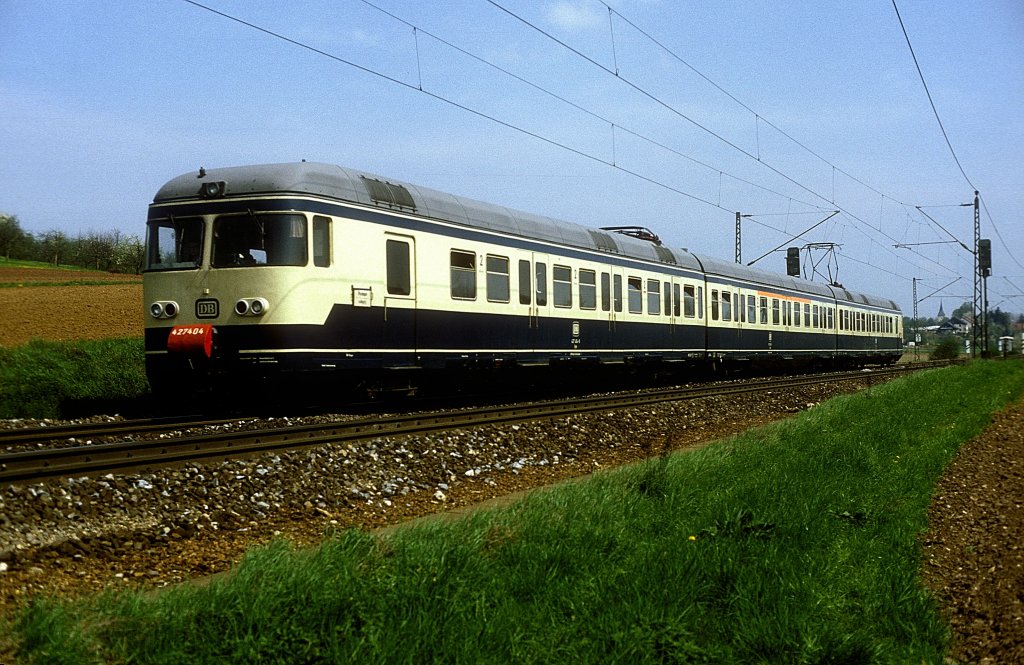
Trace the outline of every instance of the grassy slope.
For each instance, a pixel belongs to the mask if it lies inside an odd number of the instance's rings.
[[[979,363],[920,374],[836,400],[789,420],[727,440],[699,452],[662,458],[533,495],[510,509],[477,515],[456,524],[438,523],[402,530],[385,539],[352,531],[338,534],[316,550],[294,551],[284,542],[252,552],[234,575],[204,588],[182,588],[157,595],[109,595],[72,604],[38,603],[24,612],[18,628],[28,655],[40,662],[305,662],[322,659],[344,662],[776,662],[797,663],[942,662],[946,636],[933,605],[917,581],[918,536],[925,526],[932,486],[958,447],[988,424],[988,414],[1024,394],[1024,367],[1019,363]]]
[[[0,418],[55,418],[61,416],[66,405],[74,400],[91,400],[132,398],[147,394],[150,390],[145,375],[143,343],[141,339],[109,339],[100,341],[55,342],[36,340],[20,347],[0,349]]]
[[[22,346],[10,348],[0,347],[0,418],[60,418],[64,404],[74,400],[133,398],[150,392],[145,377],[142,341],[133,339],[52,343],[38,340]],[[0,256],[0,268],[38,269],[43,270],[55,269],[80,272],[83,279],[64,282],[18,282],[0,283],[0,288],[11,287],[87,285],[106,285],[112,282],[101,277],[109,273],[68,265],[55,265],[34,261],[5,259]]]

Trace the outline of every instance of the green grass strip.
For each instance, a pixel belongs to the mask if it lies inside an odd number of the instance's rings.
[[[334,534],[319,548],[298,551],[284,541],[251,552],[233,574],[203,588],[183,587],[157,594],[113,593],[72,602],[43,601],[23,609],[16,627],[24,659],[32,663],[421,662],[522,663],[904,663],[943,662],[948,636],[934,604],[918,582],[919,538],[935,483],[957,448],[988,425],[991,413],[1024,395],[1024,364],[976,362],[969,365],[925,372],[831,401],[791,419],[723,441],[698,452],[668,456],[534,494],[508,509],[477,514],[456,523],[431,522],[382,537],[351,531]]]
[[[41,281],[19,282],[0,282],[0,288],[24,288],[62,286],[60,287],[76,286],[94,286],[133,285],[142,284],[141,278],[134,280],[83,280],[61,281]]]
[[[0,418],[59,418],[69,403],[76,401],[132,398],[147,394],[150,390],[145,374],[143,341],[139,339],[107,339],[97,341],[55,342],[36,340],[18,347],[0,349]]]

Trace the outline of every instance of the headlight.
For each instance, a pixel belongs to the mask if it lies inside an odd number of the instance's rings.
[[[167,319],[175,317],[179,313],[179,308],[177,303],[173,301],[155,301],[150,305],[149,310],[152,317],[156,319]]]
[[[258,297],[256,298],[244,298],[240,299],[235,303],[234,312],[240,316],[261,316],[266,313],[269,308],[269,302],[264,298]]]

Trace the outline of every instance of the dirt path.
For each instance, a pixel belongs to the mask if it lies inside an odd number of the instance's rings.
[[[951,655],[958,663],[1024,663],[1024,403],[1023,399],[994,416],[992,424],[980,436],[964,445],[938,484],[929,515],[930,528],[923,538],[922,573],[925,584],[935,594],[952,629],[954,640]]]

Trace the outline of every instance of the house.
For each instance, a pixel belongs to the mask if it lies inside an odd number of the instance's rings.
[[[948,334],[965,335],[969,334],[970,330],[970,322],[964,319],[957,317],[952,317],[943,322],[936,330],[937,334],[944,335]]]

